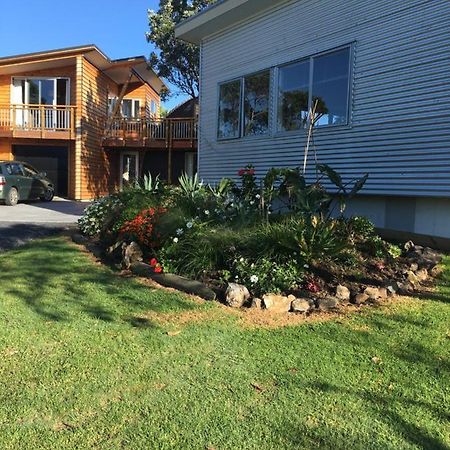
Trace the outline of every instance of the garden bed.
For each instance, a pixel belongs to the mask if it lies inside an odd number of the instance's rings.
[[[218,300],[231,307],[238,308],[264,309],[274,313],[308,314],[333,311],[348,305],[375,304],[397,294],[408,295],[431,285],[433,278],[439,274],[440,254],[432,249],[417,246],[410,242],[394,245],[381,239],[370,222],[362,217],[344,218],[345,202],[363,187],[367,176],[344,183],[341,176],[327,166],[321,165],[316,168],[323,175],[309,186],[297,169],[273,169],[259,180],[251,165],[239,171],[240,183],[225,179],[215,186],[205,186],[197,179],[181,178],[179,187],[166,186],[149,178],[116,194],[100,199],[88,208],[79,223],[81,232],[97,245],[88,244],[97,254],[101,254],[120,267],[141,276],[149,277],[163,286],[172,287],[208,300]],[[336,186],[331,194],[324,187],[327,180]]]

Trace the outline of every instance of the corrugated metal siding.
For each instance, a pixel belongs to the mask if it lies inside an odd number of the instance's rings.
[[[341,172],[346,179],[369,171],[370,177],[363,193],[370,194],[450,197],[450,2],[446,0],[380,0],[375,2],[367,0],[301,0],[286,3],[216,36],[207,38],[202,46],[202,70],[199,168],[200,176],[207,181],[214,182],[224,176],[235,176],[238,168],[252,162],[261,174],[273,166],[298,166],[302,164],[305,133],[277,135],[272,129],[270,136],[218,142],[216,138],[218,83],[262,69],[274,66],[349,43],[354,42],[353,81],[351,104],[352,117],[349,126],[318,129],[315,136],[318,158]]]

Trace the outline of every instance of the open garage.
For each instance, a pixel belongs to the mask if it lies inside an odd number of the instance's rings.
[[[63,146],[40,146],[18,145],[13,145],[13,158],[18,161],[27,162],[41,172],[45,172],[55,185],[55,192],[57,196],[66,197],[68,193],[68,148]]]

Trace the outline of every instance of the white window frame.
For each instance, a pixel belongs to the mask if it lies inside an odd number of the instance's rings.
[[[10,93],[11,104],[28,104],[29,100],[29,85],[28,80],[45,80],[54,82],[54,99],[52,105],[55,106],[63,106],[70,105],[70,95],[71,91],[70,84],[70,77],[57,77],[35,76],[12,76],[11,79],[11,95]],[[26,83],[25,93],[25,97],[21,103],[14,102],[14,80],[24,80]],[[57,80],[66,80],[66,105],[57,105]]]

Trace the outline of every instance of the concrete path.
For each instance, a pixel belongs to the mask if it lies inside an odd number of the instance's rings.
[[[81,216],[88,203],[84,203],[65,200],[65,199],[56,198],[51,202],[34,202],[20,203],[13,207],[11,207],[0,204],[0,251],[11,249],[19,246],[38,238],[49,236],[63,232],[70,228],[76,227],[76,222]]]

